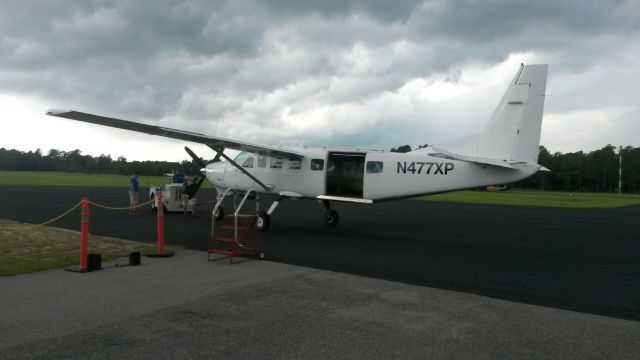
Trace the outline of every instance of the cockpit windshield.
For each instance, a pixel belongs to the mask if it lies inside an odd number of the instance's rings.
[[[250,156],[250,153],[243,151],[242,151],[234,158],[234,162],[239,163],[237,164],[242,164],[245,159]]]
[[[234,162],[235,162],[245,168],[253,168],[254,166],[254,155],[248,152],[241,152],[235,157]]]

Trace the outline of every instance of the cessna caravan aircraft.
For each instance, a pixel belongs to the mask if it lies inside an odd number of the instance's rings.
[[[54,116],[192,142],[205,144],[216,152],[215,159],[206,164],[189,149],[185,148],[191,157],[202,165],[202,172],[215,187],[218,195],[215,217],[221,218],[224,210],[220,206],[226,190],[241,193],[254,189],[261,193],[279,195],[267,212],[258,211],[257,230],[265,231],[270,225],[270,216],[284,199],[293,198],[321,200],[326,209],[323,222],[331,228],[339,223],[339,215],[331,206],[331,202],[369,203],[492,185],[511,183],[525,178],[544,168],[537,163],[548,65],[521,65],[482,132],[435,146],[431,146],[407,153],[397,153],[349,148],[325,147],[289,147],[261,145],[95,115],[69,110],[48,110],[47,115]],[[224,152],[225,148],[242,151],[233,159],[229,158]]]

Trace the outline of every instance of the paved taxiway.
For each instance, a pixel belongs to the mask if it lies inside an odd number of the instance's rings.
[[[282,203],[272,218],[272,228],[261,236],[268,259],[280,262],[413,284],[455,290],[520,302],[640,321],[640,210],[638,206],[604,210],[473,205],[406,200],[369,205],[335,204],[341,215],[341,224],[336,228],[325,228],[321,221],[324,207],[313,201],[291,201]],[[4,186],[0,192],[0,217],[36,223],[59,214],[86,196],[99,203],[122,206],[127,200],[126,188],[59,188]],[[92,207],[91,233],[144,241],[155,241],[155,214],[144,208],[138,216]],[[192,249],[207,249],[211,218],[204,214],[199,218],[173,214],[166,217],[166,241],[184,245]],[[74,229],[79,229],[79,214],[74,213],[54,225]],[[202,201],[213,200],[213,190],[203,190],[199,196]]]

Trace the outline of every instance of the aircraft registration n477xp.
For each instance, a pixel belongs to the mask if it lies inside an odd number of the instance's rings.
[[[329,227],[338,225],[339,215],[331,206],[332,201],[368,203],[498,184],[511,183],[525,178],[544,168],[537,163],[548,65],[521,65],[482,132],[435,146],[431,146],[407,153],[395,153],[382,151],[327,147],[281,147],[253,144],[240,141],[100,116],[69,110],[47,110],[49,115],[187,141],[205,144],[216,152],[214,160],[206,165],[189,149],[185,148],[192,158],[202,164],[202,172],[217,190],[218,202],[222,202],[225,191],[243,193],[254,189],[258,192],[279,195],[268,211],[258,213],[257,229],[264,231],[269,227],[269,218],[281,201],[287,198],[316,199],[322,201],[326,209],[323,222]],[[233,160],[223,153],[226,148],[241,151]],[[215,216],[222,216],[220,211]],[[221,157],[227,161],[219,161]]]

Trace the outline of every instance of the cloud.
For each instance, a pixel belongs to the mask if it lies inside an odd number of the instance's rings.
[[[599,149],[608,144],[616,146],[637,142],[638,125],[637,120],[640,114],[636,107],[610,107],[608,108],[599,108],[581,111],[574,111],[566,113],[556,113],[546,116],[544,127],[543,136],[550,141],[544,145],[551,149],[562,152],[574,152],[580,150],[587,152]],[[597,133],[601,136],[596,139],[590,135]],[[607,144],[603,144],[601,139],[611,140]],[[555,137],[550,134],[562,134],[562,137]]]
[[[552,119],[566,119],[567,124],[574,124],[572,113],[595,117],[618,129],[635,124],[618,120],[637,112],[639,51],[640,7],[636,1],[606,1],[596,2],[435,0],[431,1],[259,1],[255,0],[203,1],[71,1],[62,6],[38,0],[26,2],[14,1],[0,3],[0,95],[52,107],[63,107],[259,143],[300,142],[310,145],[349,145],[388,148],[404,144],[436,143],[477,131],[482,127],[520,62],[547,62],[551,63],[546,113]],[[544,131],[542,140],[558,148],[571,149],[619,141],[616,136],[626,131],[601,132],[594,128],[566,145],[555,131]],[[624,114],[601,109],[626,109]],[[571,127],[553,126],[560,133]]]

